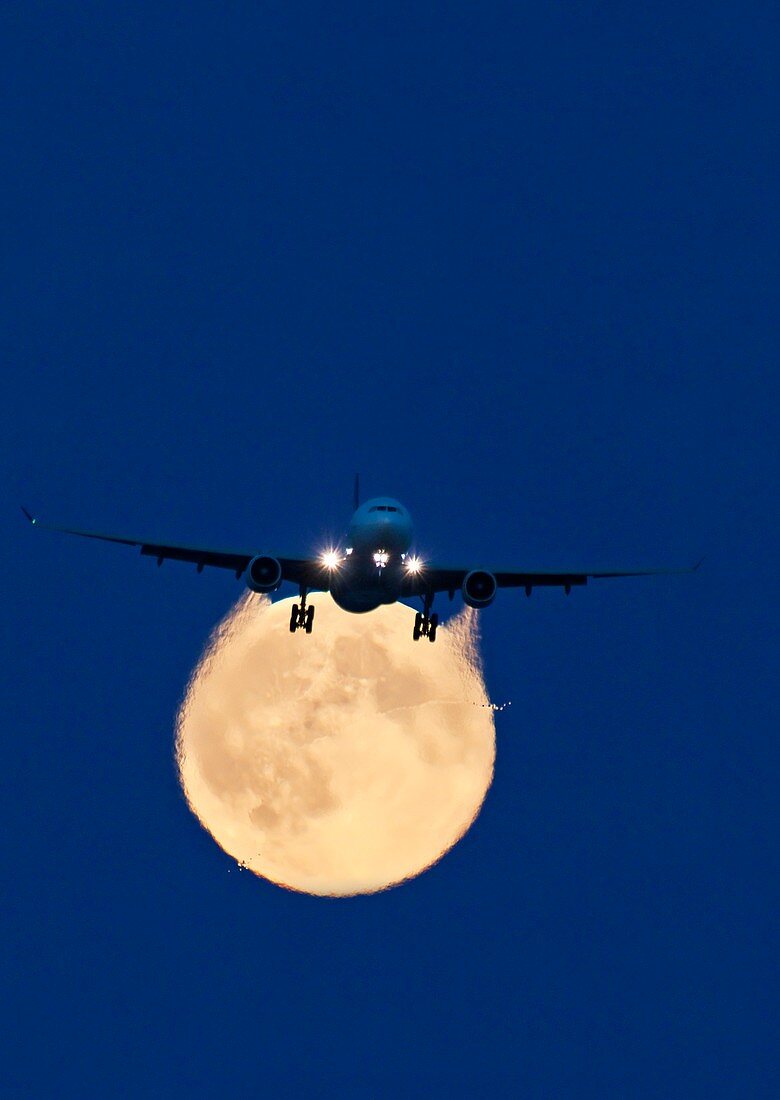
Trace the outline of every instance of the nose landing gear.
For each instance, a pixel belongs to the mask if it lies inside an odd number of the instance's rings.
[[[301,586],[300,593],[300,604],[294,604],[291,610],[290,623],[290,632],[294,633],[299,629],[304,629],[306,634],[312,634],[315,607],[307,607],[306,598],[307,592],[305,588]]]
[[[430,642],[435,642],[439,619],[438,614],[431,614],[431,608],[433,600],[433,594],[429,593],[425,595],[424,610],[416,614],[413,632],[413,638],[416,642],[421,637],[427,637]]]

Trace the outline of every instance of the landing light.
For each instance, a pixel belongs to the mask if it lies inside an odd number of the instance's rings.
[[[422,562],[417,556],[407,556],[404,561],[405,568],[408,573],[417,574],[422,570]]]
[[[326,568],[331,570],[338,568],[342,562],[341,554],[336,550],[328,550],[323,552],[320,559],[322,565]]]
[[[388,551],[380,549],[373,554],[373,561],[378,568],[383,568],[388,564],[390,555]]]

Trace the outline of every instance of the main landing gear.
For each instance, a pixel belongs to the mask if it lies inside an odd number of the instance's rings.
[[[421,637],[427,637],[430,642],[435,642],[439,619],[438,614],[431,614],[431,608],[433,600],[433,595],[429,593],[425,595],[424,607],[424,611],[416,613],[413,631],[413,638],[416,642]]]
[[[307,607],[306,599],[307,591],[302,585],[300,592],[300,604],[294,604],[291,611],[290,624],[290,632],[294,633],[299,629],[304,629],[306,634],[312,634],[315,607]]]

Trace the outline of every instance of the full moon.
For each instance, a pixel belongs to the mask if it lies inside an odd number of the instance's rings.
[[[313,635],[288,632],[291,599],[275,602],[247,592],[217,628],[192,676],[178,717],[176,748],[180,778],[189,806],[220,846],[243,866],[281,886],[315,895],[342,896],[379,891],[416,875],[437,861],[466,831],[478,813],[492,779],[495,754],[495,729],[477,655],[475,614],[467,609],[439,629],[436,643],[412,640],[413,609],[399,603],[360,616],[341,611],[326,594],[313,594],[308,602],[316,608]]]

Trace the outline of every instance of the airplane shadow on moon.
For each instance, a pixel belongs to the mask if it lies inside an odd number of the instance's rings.
[[[309,603],[316,607],[314,634],[289,633],[290,599],[275,602],[247,592],[215,630],[193,674],[177,719],[176,752],[180,778],[189,806],[217,842],[244,867],[281,886],[315,895],[344,896],[380,891],[425,871],[456,843],[477,816],[492,779],[495,755],[495,730],[478,659],[475,615],[468,608],[440,629],[436,644],[411,639],[414,610],[397,603],[361,616],[340,611],[327,594],[312,594]]]

